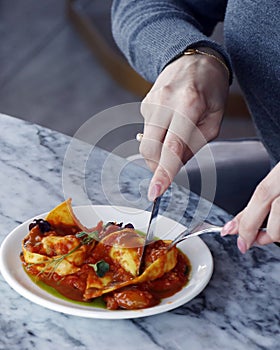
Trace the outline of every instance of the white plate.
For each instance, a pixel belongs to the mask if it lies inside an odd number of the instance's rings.
[[[183,289],[171,297],[163,299],[159,305],[150,308],[138,310],[111,310],[72,303],[54,296],[45,291],[32,282],[24,271],[19,257],[21,250],[21,242],[23,238],[28,232],[28,224],[34,220],[34,217],[16,228],[6,237],[1,246],[0,255],[0,270],[4,278],[11,287],[21,295],[33,302],[49,309],[77,316],[92,318],[109,319],[124,319],[148,316],[158,314],[178,307],[186,303],[195,297],[204,289],[211,277],[213,270],[213,261],[212,256],[208,248],[200,238],[195,237],[180,243],[178,247],[187,255],[191,262],[192,270],[190,281]],[[101,219],[105,222],[112,221],[127,223],[131,222],[136,228],[145,232],[148,221],[150,216],[149,212],[137,209],[124,207],[100,206],[81,206],[73,208],[76,214],[84,225],[92,227]],[[170,219],[159,215],[156,232],[157,237],[167,239],[172,239],[186,227]],[[46,214],[36,216],[36,218],[44,218]]]

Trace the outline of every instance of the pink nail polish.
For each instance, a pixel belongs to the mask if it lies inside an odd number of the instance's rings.
[[[244,239],[240,237],[238,237],[237,244],[238,248],[242,254],[245,254],[247,251],[248,250],[247,245]]]
[[[231,233],[232,233],[236,226],[236,224],[234,220],[227,222],[224,226],[221,232],[221,236],[225,236]]]
[[[153,201],[160,195],[161,191],[161,185],[159,184],[154,184],[149,190],[148,195],[148,199],[151,201]]]

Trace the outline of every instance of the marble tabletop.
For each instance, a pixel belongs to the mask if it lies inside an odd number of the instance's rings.
[[[280,260],[280,249],[274,244],[264,247],[254,247],[244,256],[236,249],[236,237],[221,238],[218,234],[203,238],[214,258],[214,273],[207,287],[194,299],[182,306],[171,311],[149,317],[124,320],[102,320],[77,317],[49,310],[27,300],[16,293],[0,275],[0,350],[47,349],[120,349],[175,350],[188,349],[195,350],[280,349],[280,296],[279,292]],[[0,210],[0,244],[12,229],[21,223],[39,213],[48,211],[67,197],[71,196],[75,204],[108,204],[132,206],[146,209],[150,206],[145,196],[150,175],[147,170],[98,148],[93,148],[80,141],[75,142],[69,137],[37,125],[28,123],[10,116],[0,115],[1,134],[0,143],[0,179],[1,187]],[[231,218],[226,212],[182,188],[173,185],[162,205],[163,214],[186,225],[199,212],[207,213],[207,222],[215,224],[222,224]]]

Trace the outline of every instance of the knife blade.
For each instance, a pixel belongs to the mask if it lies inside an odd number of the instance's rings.
[[[161,195],[154,200],[150,218],[146,235],[143,247],[142,252],[140,259],[138,270],[138,274],[139,274],[142,263],[144,252],[146,245],[150,243],[154,240],[154,236],[156,225],[157,217],[158,215],[161,198]]]
[[[152,210],[150,219],[146,235],[145,240],[145,245],[153,241],[154,237],[155,230],[156,226],[157,217],[158,215],[161,198],[161,195],[154,200]]]

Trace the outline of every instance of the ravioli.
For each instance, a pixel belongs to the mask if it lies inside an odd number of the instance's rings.
[[[145,242],[144,237],[139,235],[135,230],[131,229],[125,229],[119,231],[113,232],[101,240],[100,244],[106,245],[111,247],[109,250],[109,255],[113,261],[120,264],[126,271],[130,273],[134,276],[136,276],[140,268],[140,261],[143,251],[143,247]]]
[[[80,246],[79,240],[74,236],[67,235],[69,236],[49,236],[42,238],[41,242],[37,242],[36,248],[40,250],[40,254],[31,251],[26,248],[26,239],[22,246],[22,250],[25,263],[33,266],[31,267],[41,273],[43,272],[48,273],[54,272],[60,276],[63,276],[75,273],[81,269],[78,267],[83,265],[86,252],[86,246]]]
[[[120,288],[153,280],[160,277],[165,273],[173,269],[177,261],[177,249],[175,248],[168,250],[157,259],[154,262],[144,269],[143,273],[138,276],[137,272],[140,270],[140,261],[143,249],[144,238],[135,231],[129,230],[120,230],[122,231],[112,233],[99,242],[95,250],[107,251],[108,256],[112,259],[113,265],[117,267],[120,266],[127,274],[125,280],[123,273],[120,277],[118,273],[113,273],[114,269],[108,272],[106,280],[102,279],[97,276],[92,276],[88,279],[85,294],[85,299],[90,299],[115,290]]]
[[[153,306],[160,302],[154,283],[162,284],[164,291],[167,287],[170,289],[168,278],[177,278],[176,291],[186,283],[189,275],[185,274],[186,266],[190,265],[188,259],[175,246],[171,249],[166,248],[169,242],[158,240],[144,248],[145,241],[144,236],[138,233],[131,224],[126,226],[113,222],[105,224],[101,221],[94,227],[89,229],[82,225],[74,214],[70,199],[55,207],[44,219],[35,220],[30,226],[30,230],[22,242],[22,250],[21,259],[26,270],[30,274],[55,288],[63,295],[73,300],[89,301],[97,297],[102,296],[110,309],[123,308],[139,308]],[[140,262],[143,254],[144,260],[140,267]]]

